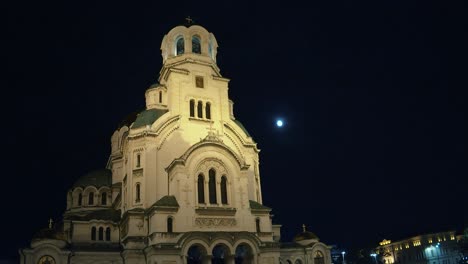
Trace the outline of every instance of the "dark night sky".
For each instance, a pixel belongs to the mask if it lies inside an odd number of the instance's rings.
[[[150,4],[140,1],[87,3],[69,0],[67,4],[37,1],[4,4],[1,58],[5,68],[1,79],[3,126],[2,190],[0,194],[3,212],[0,218],[3,235],[0,258],[18,257],[17,249],[28,245],[33,234],[47,225],[48,217],[59,218],[65,208],[66,191],[78,177],[91,170],[105,167],[110,150],[110,137],[117,125],[127,114],[144,107],[144,91],[157,79],[161,64],[160,44],[164,35],[189,15],[215,35],[219,43],[218,64],[224,77],[231,78],[229,94],[234,103],[235,116],[244,124],[260,148],[262,186],[264,203],[273,208],[274,222],[283,224],[283,240],[290,240],[305,224],[325,242],[351,249],[375,244],[383,238],[396,239],[427,232],[460,229],[468,221],[467,175],[466,78],[466,3],[446,1],[342,1],[311,1],[307,7],[294,1],[268,1],[245,3],[238,1],[196,2],[154,1]],[[287,125],[281,129],[274,128],[275,117],[284,117]]]

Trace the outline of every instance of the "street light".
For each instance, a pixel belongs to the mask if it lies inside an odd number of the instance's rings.
[[[343,260],[343,264],[345,264],[345,258],[344,257],[346,252],[344,251],[341,252]]]
[[[377,264],[377,262],[376,258],[377,254],[375,253],[370,254],[371,257],[374,257],[375,263]]]

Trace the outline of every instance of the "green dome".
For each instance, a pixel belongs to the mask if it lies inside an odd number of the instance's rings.
[[[319,239],[318,236],[311,232],[306,231],[298,234],[294,237],[294,241],[297,242],[305,240],[317,240]]]
[[[147,125],[151,125],[158,119],[163,115],[169,111],[165,109],[149,109],[141,112],[137,115],[136,119],[131,127],[132,128],[137,128],[142,127]]]
[[[95,186],[93,187],[99,188],[102,186],[109,186],[109,188],[112,184],[112,173],[110,170],[106,169],[102,169],[100,170],[96,170],[89,173],[81,177],[74,183],[73,188],[80,187]]]

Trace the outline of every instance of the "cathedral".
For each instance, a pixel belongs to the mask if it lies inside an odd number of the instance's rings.
[[[286,243],[280,241],[280,225],[273,224],[270,213],[272,208],[263,205],[259,164],[259,151],[257,145],[241,122],[234,117],[233,103],[228,96],[229,79],[222,76],[216,62],[218,44],[214,35],[198,24],[176,26],[163,37],[161,48],[163,64],[157,82],[145,91],[146,107],[143,111],[127,116],[119,125],[111,137],[111,152],[105,168],[83,175],[70,188],[66,196],[66,208],[62,219],[37,232],[32,239],[29,247],[19,250],[21,264],[113,263],[118,264],[201,264],[218,263],[233,264],[237,263],[268,264],[331,264],[330,247],[321,242],[316,235],[305,230],[294,237],[294,241]]]

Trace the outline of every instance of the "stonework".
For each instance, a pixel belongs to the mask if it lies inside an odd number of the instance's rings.
[[[31,248],[20,249],[21,263],[172,263],[176,264],[195,263],[304,263],[331,264],[330,248],[316,239],[306,243],[280,243],[280,225],[272,225],[270,209],[262,204],[261,178],[259,168],[259,150],[255,142],[243,126],[234,116],[233,103],[228,97],[229,79],[222,76],[216,62],[218,44],[213,34],[197,25],[175,27],[164,36],[161,46],[163,64],[157,83],[149,87],[145,94],[146,110],[125,119],[111,137],[111,154],[105,169],[84,175],[67,193],[67,208],[60,222],[41,231],[32,239]]]

